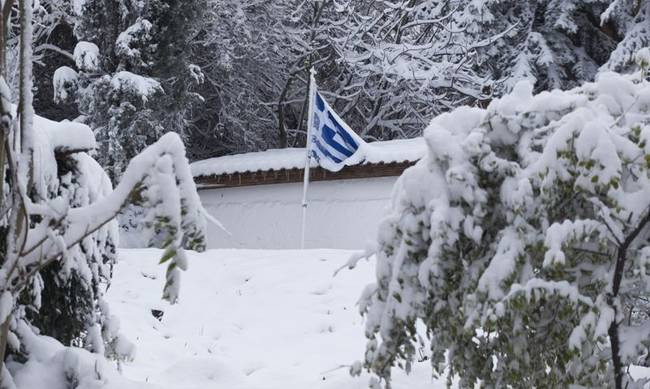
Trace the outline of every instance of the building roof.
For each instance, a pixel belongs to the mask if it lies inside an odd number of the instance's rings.
[[[245,173],[249,172],[286,170],[303,168],[305,164],[305,157],[306,153],[304,148],[289,148],[285,149],[272,149],[260,152],[254,152],[213,158],[195,162],[190,165],[194,177],[216,176],[226,174]],[[426,145],[423,137],[418,138],[367,143],[366,159],[362,164],[385,164],[401,162],[414,162],[422,158],[426,153]],[[312,167],[316,167],[316,163],[312,160]]]

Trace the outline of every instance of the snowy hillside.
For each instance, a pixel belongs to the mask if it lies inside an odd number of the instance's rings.
[[[156,250],[123,250],[107,298],[113,313],[120,317],[122,331],[137,347],[135,360],[123,366],[125,378],[139,383],[138,387],[169,389],[303,389],[307,388],[358,389],[367,388],[368,377],[353,378],[349,375],[347,366],[362,357],[364,345],[363,324],[356,303],[362,290],[372,279],[372,264],[363,263],[355,271],[344,271],[333,277],[334,271],[347,261],[350,252],[330,250],[292,251],[218,250],[189,255],[189,271],[183,273],[180,302],[172,307],[161,301],[160,296],[164,281],[164,267],[159,265],[160,252]],[[415,365],[410,377],[398,371],[394,382],[396,388],[430,389],[444,386],[444,380],[432,381],[428,361]],[[164,311],[161,322],[154,318],[151,309]]]

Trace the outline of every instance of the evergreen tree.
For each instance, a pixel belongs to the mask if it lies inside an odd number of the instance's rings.
[[[65,1],[41,0],[34,12],[35,25],[34,34],[34,105],[36,111],[41,115],[53,120],[75,119],[79,114],[76,104],[71,99],[66,101],[54,98],[54,86],[52,82],[55,71],[62,66],[71,66],[74,62],[71,54],[77,41],[74,35],[74,13],[71,2]]]
[[[608,60],[605,66],[606,69],[618,71],[624,71],[628,70],[635,65],[634,54],[641,49],[650,46],[650,2],[643,0],[634,1],[632,0],[610,0],[608,8],[601,16],[601,23],[606,26],[612,29],[619,38],[620,42]]]
[[[471,12],[474,22],[478,25],[477,32],[484,37],[487,31],[502,31],[510,26],[512,31],[496,42],[494,46],[479,53],[481,66],[485,68],[490,79],[494,80],[495,95],[499,96],[509,92],[519,80],[528,79],[534,83],[536,91],[556,89],[567,89],[580,85],[586,81],[593,81],[599,67],[605,64],[617,43],[617,39],[600,26],[600,16],[606,9],[607,1],[595,0],[546,0],[544,1],[508,1],[504,2],[484,1],[484,5],[473,7]]]
[[[74,50],[74,68],[60,68],[54,79],[54,84],[61,87],[54,92],[58,102],[76,101],[83,121],[93,128],[100,143],[99,162],[106,167],[112,180],[116,181],[126,166],[127,161],[166,132],[172,131],[184,136],[190,124],[190,112],[193,105],[202,102],[201,96],[192,91],[204,81],[200,68],[191,62],[193,47],[191,43],[202,28],[202,12],[207,8],[204,0],[187,1],[161,0],[144,2],[88,0],[79,3],[74,20],[74,31],[78,42]]]

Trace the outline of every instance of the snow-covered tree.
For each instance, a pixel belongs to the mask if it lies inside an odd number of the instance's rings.
[[[484,106],[492,99],[510,91],[518,81],[526,79],[535,84],[535,91],[557,88],[568,89],[593,80],[600,67],[618,70],[633,66],[632,56],[646,41],[646,2],[605,0],[465,0],[455,1],[425,0],[376,1],[372,0],[316,1],[209,1],[209,27],[200,35],[193,53],[204,72],[206,81],[200,91],[207,104],[192,113],[194,121],[188,138],[191,156],[198,158],[277,147],[301,145],[304,139],[307,68],[313,64],[322,90],[345,120],[364,137],[370,140],[417,136],[432,117],[462,105]]]
[[[35,283],[27,288],[23,293],[23,303],[27,306],[26,314],[30,323],[39,329],[41,334],[50,336],[65,344],[74,344],[104,354],[105,346],[101,336],[96,336],[102,328],[107,329],[110,324],[110,314],[102,298],[104,290],[110,283],[113,265],[116,261],[116,247],[118,240],[117,222],[112,221],[84,238],[81,243],[68,250],[64,257],[40,270],[35,278]],[[66,146],[69,140],[64,140],[54,148],[54,161],[50,158],[47,162],[57,169],[49,173],[48,198],[60,197],[67,200],[67,206],[74,208],[85,207],[104,199],[113,190],[110,180],[102,168],[86,153],[95,141],[86,126],[61,123],[48,122],[39,118],[35,126],[48,128],[42,131],[53,133],[71,132],[77,136],[86,135],[88,141],[83,150],[69,150]],[[103,337],[109,343],[113,341],[110,337]]]
[[[373,384],[390,386],[391,369],[396,365],[408,370],[419,351],[427,347],[434,373],[459,377],[461,387],[568,387],[573,384],[588,387],[638,387],[627,371],[631,364],[644,364],[650,349],[650,318],[647,313],[647,298],[650,293],[650,83],[647,79],[650,53],[647,47],[636,56],[643,69],[629,76],[606,72],[599,74],[596,81],[569,91],[555,90],[534,95],[531,82],[517,83],[512,93],[491,102],[487,108],[461,108],[435,118],[425,132],[429,155],[405,173],[396,185],[391,212],[380,227],[377,255],[377,283],[368,287],[361,300],[361,311],[366,317],[367,348],[364,363],[353,366],[356,374],[363,366],[378,375]]]
[[[453,106],[472,103],[491,97],[484,92],[490,84],[484,72],[478,72],[476,51],[480,47],[490,45],[498,36],[477,37],[466,33],[467,29],[478,27],[466,15],[469,1],[453,2],[432,0],[420,1],[349,1],[346,10],[353,31],[336,39],[342,54],[341,61],[345,63],[351,79],[349,84],[356,87],[340,94],[351,96],[342,112],[348,116],[364,137],[386,139],[417,136],[434,112],[441,112]]]
[[[329,1],[308,2],[296,0],[277,1],[237,0],[209,1],[208,25],[195,50],[196,60],[205,74],[205,82],[199,91],[207,102],[192,116],[196,120],[189,137],[189,151],[196,159],[222,154],[251,151],[275,147],[295,146],[304,142],[307,109],[306,104],[309,67],[313,63],[318,69],[327,70],[333,82],[327,81],[328,86],[337,82],[338,71],[332,71],[338,56],[333,50],[329,37],[335,35],[333,31],[343,31],[346,27],[333,22],[333,3]]]
[[[128,353],[131,346],[119,336],[119,328],[102,299],[102,291],[110,274],[116,234],[114,219],[128,203],[136,202],[148,209],[144,222],[163,236],[164,255],[161,261],[168,264],[164,297],[174,303],[178,297],[180,271],[187,267],[184,248],[204,249],[204,227],[203,212],[189,169],[182,142],[176,133],[167,134],[130,161],[118,186],[113,190],[107,176],[96,162],[85,152],[97,146],[91,129],[83,124],[69,122],[57,123],[36,116],[32,107],[33,13],[31,0],[20,0],[18,4],[19,24],[17,29],[20,34],[18,108],[12,104],[12,92],[6,81],[8,71],[6,50],[9,20],[13,1],[3,2],[0,20],[0,59],[0,144],[0,213],[4,215],[0,222],[0,256],[0,384],[2,388],[15,387],[5,361],[8,353],[30,359],[39,333],[38,324],[46,327],[53,318],[39,317],[38,309],[59,293],[65,297],[55,302],[61,308],[60,304],[71,304],[79,309],[70,313],[62,312],[57,321],[70,317],[86,326],[70,330],[77,333],[76,344],[82,344],[95,352],[119,358]],[[94,50],[86,50],[78,56],[85,66],[92,66]],[[49,282],[58,284],[52,295],[43,295],[43,286]],[[70,291],[65,288],[68,281],[80,289]],[[79,302],[73,298],[91,299]]]
[[[621,39],[616,48],[611,54],[604,68],[609,70],[622,71],[628,70],[634,66],[634,54],[639,50],[650,45],[650,2],[641,0],[639,1],[627,0],[609,0],[607,10],[601,14],[601,24],[606,25],[611,25]]]
[[[79,116],[78,109],[73,99],[66,99],[65,103],[61,100],[53,99],[54,92],[57,88],[52,82],[53,75],[59,67],[73,65],[72,53],[76,42],[73,29],[75,17],[72,1],[50,0],[41,0],[35,4],[34,15],[34,104],[35,110],[42,116],[55,120],[73,119]]]
[[[200,68],[192,63],[192,42],[203,26],[202,14],[206,8],[205,1],[158,0],[145,2],[84,0],[75,2],[65,1],[74,12],[70,18],[77,43],[71,56],[73,63],[60,67],[54,74],[54,100],[59,103],[76,102],[83,121],[95,131],[100,147],[99,162],[107,167],[111,179],[116,182],[130,159],[165,133],[172,131],[184,136],[191,123],[190,111],[193,105],[203,102],[201,96],[192,91],[204,81]]]
[[[492,99],[510,91],[519,80],[528,79],[536,83],[536,90],[572,87],[593,79],[600,65],[604,64],[617,42],[600,29],[599,16],[606,8],[606,1],[590,0],[499,1],[489,0],[471,1],[405,0],[401,1],[348,1],[343,12],[348,15],[347,24],[353,26],[350,33],[334,38],[339,51],[343,53],[340,61],[346,64],[344,73],[348,74],[355,89],[342,90],[341,94],[350,96],[343,110],[364,136],[383,138],[419,136],[424,126],[433,116],[462,105],[484,105]]]
[[[494,80],[495,97],[511,91],[515,84],[523,79],[528,79],[535,84],[535,90],[568,89],[579,85],[586,81],[593,81],[599,67],[605,63],[618,42],[615,36],[600,24],[600,16],[606,8],[607,1],[595,0],[574,0],[568,1],[547,0],[543,1],[524,1],[488,2],[490,10],[482,13],[479,8],[473,12],[476,22],[480,26],[478,31],[502,30],[505,24],[513,25],[513,30],[483,54],[482,65],[489,73],[489,77]]]

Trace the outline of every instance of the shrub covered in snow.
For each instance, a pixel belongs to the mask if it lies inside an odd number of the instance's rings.
[[[101,336],[95,336],[109,325],[110,316],[102,297],[105,289],[110,282],[113,266],[116,260],[116,247],[118,239],[117,222],[111,221],[94,232],[83,238],[80,244],[70,248],[60,261],[54,262],[45,267],[36,275],[35,282],[24,292],[33,299],[22,299],[29,306],[26,311],[28,322],[38,328],[42,334],[50,336],[65,344],[75,344],[97,352],[103,353],[105,346]],[[112,184],[103,169],[86,152],[64,153],[53,153],[44,165],[50,168],[47,198],[60,197],[67,200],[67,206],[74,208],[88,206],[104,199],[112,190]],[[94,139],[89,128],[85,126],[72,126],[72,123],[56,123],[37,118],[36,125],[43,134],[57,133],[61,138],[59,142],[65,144],[68,137],[82,138],[87,133],[94,144]],[[52,145],[47,142],[41,150],[52,149]],[[102,338],[108,343],[114,341],[108,335]]]
[[[118,359],[129,358],[134,346],[119,335],[119,322],[111,315],[102,297],[115,257],[116,228],[115,217],[130,203],[137,202],[148,211],[143,223],[163,235],[164,255],[160,263],[167,263],[167,274],[163,297],[174,303],[178,297],[180,271],[188,265],[183,249],[204,250],[204,215],[187,161],[183,144],[177,134],[168,133],[130,160],[119,184],[114,190],[106,173],[86,152],[98,145],[90,128],[82,123],[54,122],[35,116],[33,107],[32,1],[22,1],[18,4],[20,41],[20,81],[18,91],[18,110],[12,106],[12,91],[0,75],[0,214],[0,331],[0,388],[15,388],[21,377],[29,382],[30,377],[42,373],[51,374],[53,383],[65,375],[67,387],[95,387],[104,377],[100,361],[106,356]],[[94,369],[87,363],[79,363],[80,350],[66,349],[41,333],[54,336],[67,345],[82,346],[97,354]],[[78,51],[84,53],[83,67],[94,67],[94,46],[87,45]],[[10,13],[4,13],[0,18],[0,25],[8,26]],[[0,42],[7,42],[7,29],[0,29]],[[4,62],[0,66],[1,75],[9,73]],[[4,59],[7,48],[0,47]],[[20,387],[34,387],[28,383]]]
[[[519,83],[511,94],[492,102],[486,109],[462,108],[435,118],[425,132],[429,155],[404,173],[395,188],[391,212],[380,227],[376,284],[368,287],[361,300],[361,310],[367,319],[366,335],[368,340],[364,366],[379,377],[373,384],[390,386],[391,370],[395,365],[409,370],[419,348],[428,347],[417,328],[423,322],[430,345],[429,355],[435,375],[448,371],[460,377],[461,386],[566,387],[573,384],[589,387],[635,385],[626,368],[632,364],[644,364],[650,350],[650,320],[647,309],[650,281],[650,84],[641,72],[631,76],[602,72],[596,81],[566,92],[557,90],[533,95],[530,83]]]

